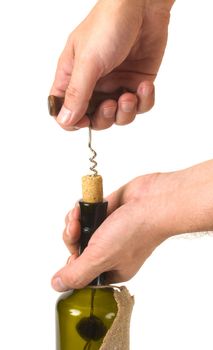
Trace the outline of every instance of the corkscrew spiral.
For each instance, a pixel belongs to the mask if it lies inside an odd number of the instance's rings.
[[[98,172],[96,168],[97,166],[97,161],[96,163],[95,159],[97,155],[96,151],[93,149],[91,144],[92,142],[92,131],[90,125],[89,128],[89,139],[88,146],[91,151],[93,155],[89,159],[92,164],[90,168],[90,170],[94,173],[91,175],[96,176],[98,175]]]

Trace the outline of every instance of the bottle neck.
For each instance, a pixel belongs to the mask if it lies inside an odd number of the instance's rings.
[[[108,202],[106,201],[98,203],[88,203],[81,201],[79,202],[80,208],[80,213],[81,233],[79,253],[80,254],[82,254],[84,250],[87,246],[93,234],[102,223],[105,219],[107,216],[107,210]],[[89,285],[95,286],[100,285],[104,285],[105,283],[105,275],[104,273],[94,279]]]

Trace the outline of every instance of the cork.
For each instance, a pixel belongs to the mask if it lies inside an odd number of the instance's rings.
[[[99,175],[88,175],[82,177],[82,199],[84,202],[91,203],[99,203],[103,201],[103,184],[102,177]]]

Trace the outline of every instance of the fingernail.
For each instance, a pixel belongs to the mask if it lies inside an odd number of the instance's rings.
[[[134,111],[135,107],[135,103],[133,102],[122,102],[121,107],[122,111],[126,113],[129,113]]]
[[[69,264],[71,260],[72,256],[71,256],[67,259],[67,263],[65,264]]]
[[[75,208],[79,208],[79,203],[80,199],[76,201],[75,204]]]
[[[62,292],[67,290],[67,288],[62,281],[60,277],[57,277],[53,278],[52,282],[52,286],[54,289],[55,290],[59,292]]]
[[[73,209],[69,211],[68,215],[68,219],[71,221],[73,218]]]
[[[75,207],[73,210],[72,214],[72,218],[75,220],[79,220],[79,208],[80,207],[76,206]]]
[[[103,116],[106,118],[113,118],[115,115],[115,108],[113,107],[109,107],[107,108],[103,108]]]
[[[146,85],[148,86],[144,86],[144,87],[140,89],[140,94],[141,92],[143,96],[147,97],[151,95],[153,91],[153,85]]]
[[[66,228],[66,234],[70,239],[71,233],[70,235],[71,225],[69,222]]]
[[[60,111],[57,117],[57,121],[61,124],[63,125],[67,125],[71,122],[72,118],[72,111],[69,110],[63,106]]]

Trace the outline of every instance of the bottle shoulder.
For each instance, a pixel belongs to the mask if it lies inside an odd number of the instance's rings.
[[[90,297],[92,289],[93,291],[95,290],[96,297],[102,298],[104,297],[108,298],[113,297],[114,299],[114,288],[112,287],[100,288],[96,288],[88,286],[89,287],[87,287],[80,289],[74,289],[63,293],[58,297],[57,302],[68,302],[71,300],[79,298],[85,298]]]
[[[72,344],[73,349],[89,349],[90,347],[95,350],[100,348],[104,337],[107,331],[111,326],[118,312],[118,307],[114,295],[114,288],[100,288],[88,287],[83,289],[70,291],[61,295],[57,303],[56,311],[56,315],[58,334],[58,339],[65,344],[66,341],[66,347],[59,347],[58,350],[70,350],[70,344]]]
[[[75,308],[76,309],[87,307],[90,304],[91,298],[92,293],[94,293],[96,307],[105,308],[110,308],[117,309],[117,304],[114,297],[114,289],[112,288],[95,288],[87,287],[82,289],[69,291],[64,293],[59,297],[57,301],[56,306],[58,310],[63,309]]]

